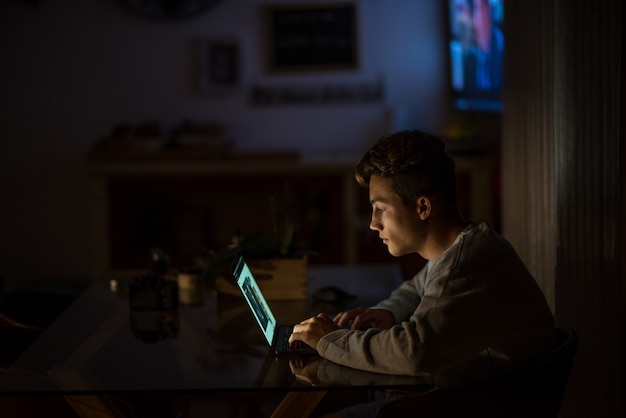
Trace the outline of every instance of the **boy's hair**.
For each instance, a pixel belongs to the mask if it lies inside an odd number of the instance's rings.
[[[444,202],[456,206],[456,187],[455,164],[446,151],[444,142],[438,137],[416,130],[402,131],[381,137],[366,153],[358,163],[356,167],[355,178],[362,187],[369,187],[369,182],[372,175],[391,179],[394,192],[398,194],[406,206],[415,207],[418,198],[423,195],[442,198]]]

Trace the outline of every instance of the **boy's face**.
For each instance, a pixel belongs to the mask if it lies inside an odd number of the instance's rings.
[[[419,251],[423,238],[423,224],[416,210],[411,209],[404,205],[400,197],[393,191],[391,179],[376,176],[372,176],[369,184],[370,202],[372,206],[372,217],[370,225],[370,229],[378,231],[380,237],[388,248],[389,253],[395,256],[399,256]]]

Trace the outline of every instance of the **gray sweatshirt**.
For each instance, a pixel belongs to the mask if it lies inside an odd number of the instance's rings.
[[[390,310],[395,318],[395,325],[388,329],[370,329],[363,331],[342,329],[329,333],[320,340],[317,349],[322,357],[345,366],[380,373],[417,376],[425,373],[440,374],[470,364],[475,377],[492,375],[550,349],[554,344],[555,327],[552,314],[539,287],[511,245],[485,222],[476,222],[470,224],[437,260],[429,263],[413,278],[406,281],[387,298],[373,308]]]

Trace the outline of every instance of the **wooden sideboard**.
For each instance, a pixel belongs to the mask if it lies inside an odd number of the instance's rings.
[[[204,248],[214,250],[229,244],[236,230],[244,233],[258,232],[273,234],[280,229],[285,219],[291,219],[299,225],[298,247],[318,253],[309,259],[312,264],[348,264],[398,261],[387,253],[386,248],[369,228],[371,210],[366,189],[359,188],[352,174],[357,158],[332,159],[260,158],[249,157],[218,159],[152,159],[130,160],[118,159],[90,160],[88,164],[92,228],[92,278],[103,278],[110,274],[146,269],[149,264],[149,249],[160,248],[170,255],[173,268],[193,267]],[[460,208],[466,217],[498,221],[497,193],[494,189],[495,162],[491,159],[479,157],[457,158]],[[408,258],[399,261],[406,265],[405,274],[414,274],[415,259]]]

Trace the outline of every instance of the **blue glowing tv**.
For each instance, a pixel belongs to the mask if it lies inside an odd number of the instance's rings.
[[[448,0],[448,16],[447,20],[449,55],[450,82],[453,105],[459,110],[497,112],[502,111],[502,94],[504,39],[503,31],[504,9],[504,0]]]

